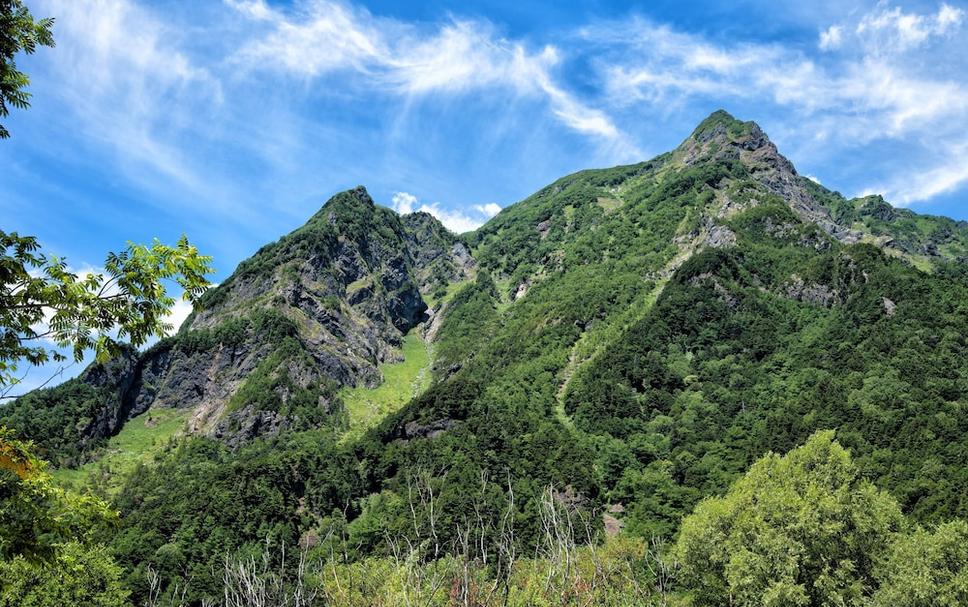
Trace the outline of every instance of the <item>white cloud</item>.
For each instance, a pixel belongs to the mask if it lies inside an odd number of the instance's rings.
[[[250,18],[261,20],[272,20],[274,15],[273,11],[267,5],[264,0],[224,0],[226,5],[243,14]]]
[[[392,204],[395,211],[400,214],[405,214],[412,213],[414,205],[417,203],[417,198],[413,195],[406,192],[396,192],[392,197]]]
[[[813,175],[804,175],[806,178],[818,184],[822,184],[821,180],[820,179]]]
[[[223,216],[260,212],[232,199],[236,181],[216,167],[222,157],[206,153],[203,143],[238,154],[239,149],[296,174],[311,142],[306,132],[330,126],[286,105],[288,89],[280,87],[279,97],[259,96],[271,88],[255,76],[283,73],[307,87],[317,79],[331,78],[340,85],[338,95],[372,101],[367,93],[390,96],[390,103],[409,109],[413,100],[476,96],[536,102],[567,129],[597,141],[610,159],[639,160],[644,156],[614,119],[633,106],[643,106],[650,121],[694,101],[728,107],[754,100],[767,112],[787,115],[787,140],[825,146],[858,146],[889,138],[940,151],[909,171],[936,184],[957,183],[961,158],[946,158],[943,151],[958,146],[968,114],[968,87],[954,63],[962,61],[964,9],[947,3],[920,14],[880,3],[873,9],[819,28],[818,46],[828,52],[815,59],[796,47],[770,43],[719,42],[640,19],[595,24],[546,45],[543,41],[510,39],[484,20],[455,18],[431,25],[376,16],[358,5],[329,0],[297,0],[286,5],[259,0],[224,0],[224,34],[200,46],[190,29],[167,20],[137,0],[39,0],[37,12],[57,15],[58,48],[49,55],[57,70],[53,78],[72,113],[63,121],[77,124],[78,140],[108,142],[116,151],[115,161],[134,181],[155,173],[152,188],[165,191],[168,201],[184,199],[203,212],[216,205]],[[576,58],[599,69],[600,80],[586,79],[580,92],[563,77]],[[450,217],[453,226],[477,225],[490,212],[471,207],[455,214],[435,205],[424,205]],[[420,208],[417,198],[393,203],[402,213]],[[172,186],[181,185],[193,196],[170,196]],[[255,105],[267,111],[251,121]],[[259,100],[246,105],[242,98],[254,94]],[[920,192],[935,191],[927,182]]]
[[[821,50],[829,50],[837,48],[841,45],[843,37],[843,27],[838,25],[832,25],[826,30],[821,32],[818,45]]]
[[[949,156],[964,138],[962,126],[968,119],[968,84],[944,69],[951,51],[941,49],[934,58],[926,48],[914,53],[911,46],[926,37],[948,34],[962,23],[962,11],[943,4],[936,14],[915,17],[891,8],[857,18],[868,35],[875,28],[892,31],[892,45],[847,39],[848,26],[836,25],[821,33],[821,46],[842,51],[821,61],[815,60],[795,49],[768,43],[713,43],[707,39],[642,20],[584,29],[583,37],[609,49],[613,62],[600,62],[607,97],[628,104],[669,107],[682,106],[689,102],[714,100],[719,106],[756,99],[772,112],[786,114],[786,138],[805,146],[812,142],[828,156],[833,146],[856,148],[881,140],[905,141],[923,164],[910,166],[897,181],[924,184],[912,191],[890,188],[901,202],[920,200],[960,184],[966,154]],[[910,52],[899,54],[901,36]]]
[[[442,208],[437,202],[430,204],[422,204],[417,210],[421,212],[429,213],[439,220],[448,230],[458,234],[475,230],[485,222],[486,218],[482,217],[473,217],[461,211],[454,211]]]
[[[425,212],[437,218],[447,229],[458,234],[472,231],[484,224],[486,220],[500,212],[501,207],[494,203],[472,206],[474,213],[443,208],[439,203],[419,203],[418,197],[406,192],[396,192],[392,197],[392,206],[400,215],[415,212]]]
[[[497,214],[502,210],[501,206],[495,203],[489,203],[482,205],[475,205],[474,207],[478,212],[487,217],[491,217]]]
[[[946,160],[933,168],[901,175],[891,181],[888,185],[876,188],[868,187],[867,191],[881,193],[891,202],[903,206],[918,202],[926,201],[938,195],[949,193],[968,183],[968,140],[946,147],[944,156]]]
[[[59,85],[57,90],[73,113],[69,128],[81,131],[88,140],[103,142],[114,148],[116,165],[127,170],[137,181],[148,181],[146,173],[151,172],[165,181],[168,188],[174,183],[197,192],[211,191],[211,175],[189,160],[184,148],[168,136],[179,126],[193,124],[196,139],[204,132],[205,120],[197,120],[203,106],[216,107],[224,101],[221,82],[207,69],[197,64],[182,47],[184,34],[131,0],[40,0],[36,13],[56,15],[55,36],[58,48],[49,54]]]
[[[964,16],[964,10],[943,3],[935,18],[936,28],[943,33],[947,32],[949,28],[953,28],[960,25]]]
[[[313,2],[298,16],[289,20],[281,13],[261,2],[228,2],[229,6],[249,17],[270,23],[272,28],[263,38],[254,40],[243,47],[237,58],[245,64],[281,68],[299,75],[310,77],[341,69],[353,69],[365,72],[369,65],[382,63],[389,60],[392,51],[384,43],[382,33],[371,25],[369,14],[329,2]]]
[[[869,55],[824,67],[794,51],[770,44],[755,45],[715,46],[701,37],[677,32],[639,20],[619,42],[638,52],[606,68],[606,88],[612,98],[656,104],[669,103],[697,97],[734,98],[738,100],[763,97],[806,113],[841,119],[829,128],[840,136],[847,134],[860,140],[901,133],[911,128],[964,111],[968,105],[968,92],[962,84],[932,77],[917,70],[907,70],[895,62]]]
[[[500,37],[485,23],[467,20],[454,20],[429,33],[402,22],[376,18],[366,11],[323,0],[299,3],[297,13],[291,16],[268,7],[262,2],[242,2],[230,0],[227,5],[254,19],[270,22],[272,28],[259,39],[244,46],[235,59],[250,69],[278,69],[308,78],[348,71],[362,74],[369,84],[398,94],[413,96],[435,93],[458,93],[487,88],[505,88],[518,95],[545,97],[553,115],[570,128],[580,133],[620,143],[632,150],[609,116],[602,111],[588,106],[554,81],[551,72],[560,62],[559,50],[549,45],[536,52],[530,50],[523,44]]]
[[[856,34],[869,45],[873,44],[886,51],[901,51],[921,45],[933,37],[944,36],[960,26],[964,15],[964,10],[943,3],[934,15],[926,14],[906,13],[900,7],[889,8],[881,8],[862,17],[855,29]]]

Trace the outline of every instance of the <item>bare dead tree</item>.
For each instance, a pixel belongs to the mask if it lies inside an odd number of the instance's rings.
[[[543,493],[539,509],[543,539],[542,544],[537,547],[539,557],[543,557],[548,564],[545,579],[545,592],[551,591],[553,584],[562,590],[571,576],[574,556],[577,545],[575,539],[573,513],[569,507],[558,500],[553,486],[548,486]]]
[[[540,536],[533,563],[516,567],[520,561],[515,527],[516,497],[511,475],[507,472],[506,487],[499,489],[487,473],[480,473],[478,490],[471,493],[463,515],[451,530],[441,529],[440,476],[420,471],[407,478],[409,528],[397,535],[383,531],[388,561],[375,560],[377,570],[354,560],[360,544],[353,546],[345,524],[334,523],[322,540],[329,553],[310,560],[307,547],[300,541],[298,553],[266,543],[260,556],[244,558],[224,558],[221,574],[223,591],[219,600],[204,603],[202,607],[314,607],[378,599],[365,593],[378,589],[401,607],[428,607],[446,602],[454,607],[508,607],[515,593],[527,588],[532,594],[527,600],[578,607],[590,607],[607,596],[610,605],[669,607],[677,565],[665,558],[662,540],[654,537],[644,548],[640,542],[609,548],[600,543],[602,536],[594,516],[571,490],[559,491],[551,485],[542,493],[539,504]],[[186,590],[175,586],[165,590],[156,571],[148,569],[149,595],[144,607],[187,607]],[[494,496],[502,490],[506,498],[502,511],[494,511]],[[383,587],[383,567],[389,567],[395,583]],[[517,573],[525,575],[517,586]]]
[[[166,591],[163,590],[163,583],[157,571],[149,565],[147,569],[148,595],[144,607],[186,607],[186,603],[187,585],[182,587],[176,584]]]
[[[251,557],[247,559],[237,560],[226,558],[223,573],[223,607],[311,607],[322,604],[317,602],[318,590],[310,586],[308,581],[311,566],[315,569],[318,563],[309,561],[306,549],[300,547],[293,570],[290,556],[287,552],[285,544],[280,544],[278,569],[272,568],[271,547],[268,540],[260,558]]]

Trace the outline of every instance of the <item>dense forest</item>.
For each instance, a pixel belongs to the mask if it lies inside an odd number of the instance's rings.
[[[574,173],[505,209],[475,232],[454,236],[427,213],[400,215],[376,204],[362,187],[335,195],[302,227],[263,248],[203,297],[179,332],[141,352],[128,348],[60,386],[39,390],[0,407],[6,452],[0,452],[0,524],[14,532],[0,542],[0,605],[432,605],[957,606],[968,600],[968,224],[894,208],[879,198],[847,199],[797,174],[759,127],[719,111],[703,122],[676,150],[640,164]]]

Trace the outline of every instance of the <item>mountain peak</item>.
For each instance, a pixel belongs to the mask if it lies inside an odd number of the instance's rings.
[[[340,218],[353,217],[360,215],[370,216],[376,206],[373,200],[364,186],[360,185],[353,188],[339,192],[330,197],[306,224],[311,225],[319,221],[325,221],[331,224],[337,223]]]
[[[805,221],[817,224],[835,238],[844,242],[858,242],[860,234],[835,222],[830,215],[829,210],[815,200],[803,184],[793,164],[781,154],[763,130],[753,121],[740,121],[724,110],[717,110],[699,124],[690,136],[675,151],[676,160],[687,166],[718,162],[739,163],[751,178],[773,194],[782,198],[799,217]]]
[[[372,207],[376,205],[366,189],[363,185],[359,185],[354,188],[337,193],[328,200],[324,206],[324,208],[334,204],[342,204],[352,206],[362,205],[368,207]]]
[[[703,144],[715,143],[720,146],[727,144],[738,144],[745,149],[750,150],[756,149],[769,143],[769,139],[760,127],[753,121],[740,121],[725,110],[720,109],[713,112],[697,126],[683,145],[689,144],[693,142]]]

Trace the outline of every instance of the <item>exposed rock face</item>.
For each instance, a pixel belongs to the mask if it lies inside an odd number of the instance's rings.
[[[884,221],[891,221],[897,218],[897,214],[892,206],[879,196],[869,196],[864,199],[858,210],[860,214],[872,217]]]
[[[785,290],[785,295],[790,298],[799,301],[829,308],[836,304],[841,302],[841,294],[836,290],[826,285],[815,283],[806,283],[800,276],[795,274],[786,285]]]
[[[537,224],[536,229],[539,234],[541,239],[544,240],[547,236],[550,230],[551,222],[550,218]]]
[[[133,402],[128,396],[137,364],[137,352],[125,348],[118,357],[104,365],[93,365],[85,370],[77,379],[101,391],[104,395],[104,404],[80,432],[82,447],[101,437],[116,434],[128,419],[143,412],[147,407],[140,408],[138,403]]]
[[[738,160],[750,171],[753,178],[765,187],[769,192],[782,198],[802,220],[816,224],[839,241],[847,243],[860,242],[861,233],[836,223],[832,218],[828,209],[815,200],[803,185],[792,163],[781,154],[758,125],[752,122],[741,123],[724,111],[713,113],[677,150],[685,165],[693,165],[712,160]]]
[[[438,285],[465,280],[471,276],[477,265],[464,241],[444,228],[437,219],[427,213],[415,212],[401,217],[401,221],[408,233],[407,246],[413,265],[417,269],[416,276],[420,292],[427,293]]]
[[[735,244],[736,240],[736,235],[728,227],[717,225],[713,225],[707,234],[705,240],[705,244],[713,248],[721,248]]]
[[[895,316],[897,304],[887,297],[883,297],[882,300],[883,306],[888,317],[889,316]]]
[[[607,536],[614,537],[620,533],[625,526],[625,523],[608,512],[602,513],[602,521],[604,530]]]
[[[193,314],[176,337],[165,341],[141,355],[131,351],[107,365],[94,365],[75,381],[88,383],[108,395],[102,408],[83,432],[86,441],[115,434],[125,421],[155,406],[193,409],[188,430],[220,438],[232,446],[259,436],[274,434],[304,420],[283,411],[294,392],[314,403],[313,418],[334,412],[333,391],[340,386],[376,385],[382,380],[377,365],[394,358],[403,334],[428,318],[422,294],[438,285],[468,278],[476,265],[466,245],[426,212],[402,216],[374,204],[365,189],[360,187],[335,196],[300,229],[261,249],[221,285],[204,296],[202,309]],[[242,393],[243,387],[254,380],[272,388],[257,394]]]
[[[433,438],[438,436],[457,425],[458,421],[448,418],[444,418],[431,421],[425,424],[421,424],[415,421],[408,422],[404,425],[403,434],[403,439],[426,438]]]

